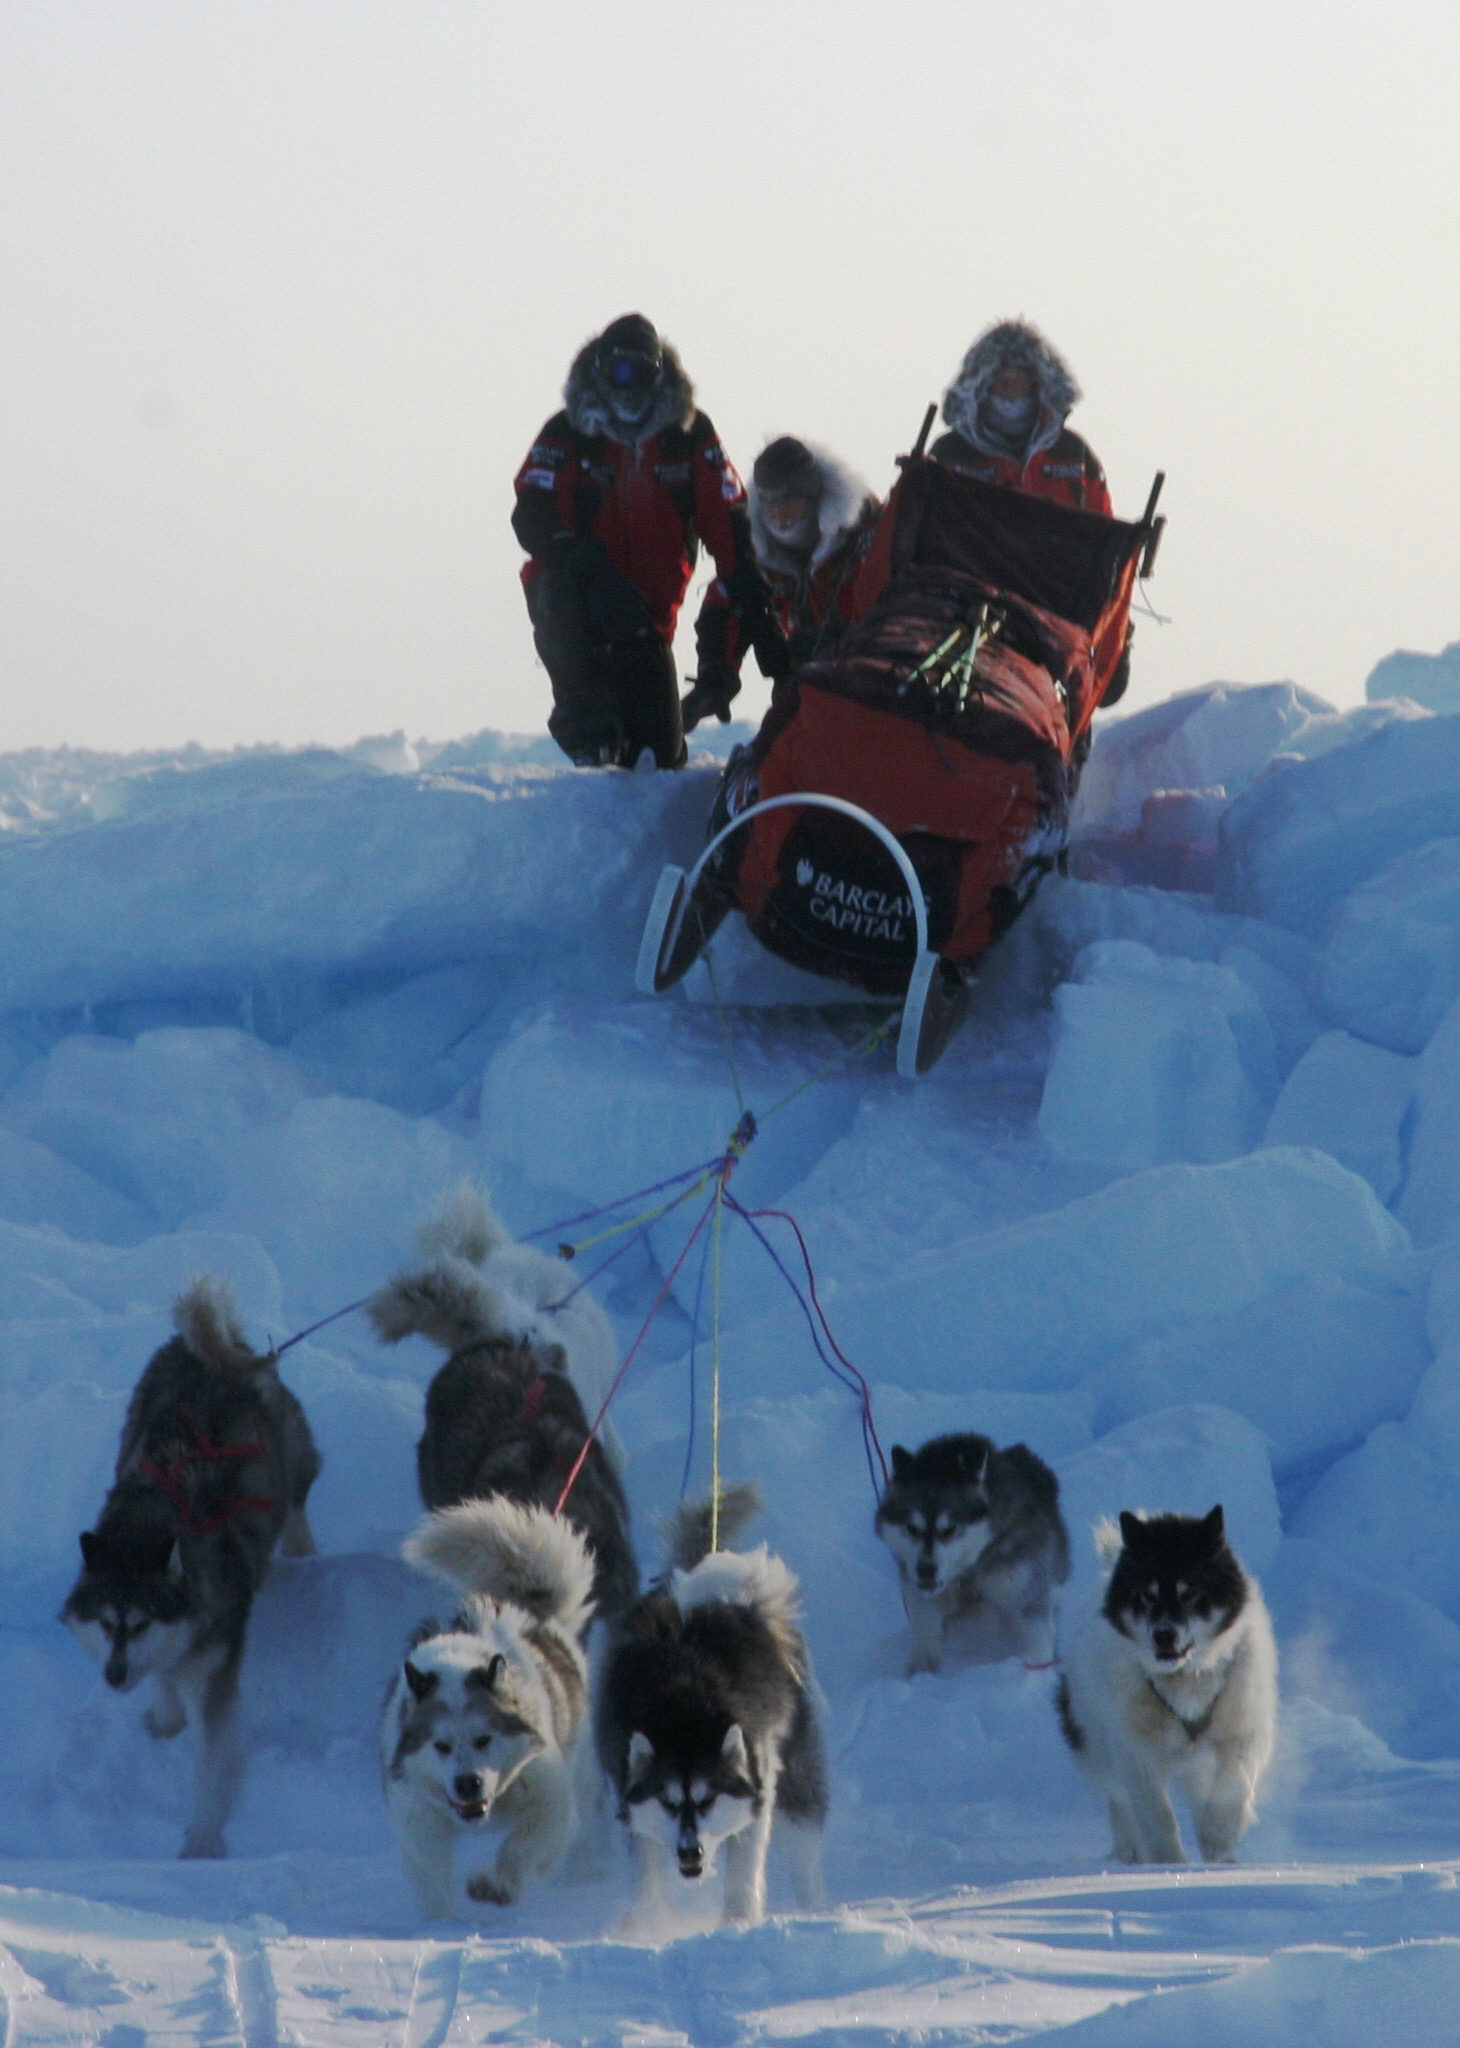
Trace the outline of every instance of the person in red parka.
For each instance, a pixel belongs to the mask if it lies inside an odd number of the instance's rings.
[[[1038,330],[1023,321],[1004,321],[987,329],[967,351],[958,375],[945,394],[942,411],[950,430],[933,442],[929,455],[947,466],[985,482],[1004,485],[1109,517],[1113,513],[1103,468],[1089,445],[1064,422],[1082,393],[1066,362]]]
[[[1064,359],[1037,329],[1023,321],[1004,321],[989,328],[973,343],[943,401],[943,416],[950,429],[933,443],[929,455],[958,472],[1111,518],[1112,506],[1103,468],[1087,442],[1064,423],[1082,393]],[[1102,708],[1110,708],[1123,696],[1129,682],[1131,628],[1127,629],[1125,646],[1102,698]]]
[[[773,663],[777,641],[752,547],[744,486],[725,455],[676,353],[641,314],[618,318],[576,354],[564,390],[565,406],[540,431],[515,480],[514,531],[530,558],[521,572],[537,648],[551,679],[554,701],[548,731],[578,765],[633,765],[647,747],[661,768],[681,767],[686,757],[684,730],[709,709],[727,721],[743,653],[755,640]],[[672,649],[675,622],[702,542],[718,570],[697,620],[698,679],[681,714]]]
[[[750,486],[750,523],[756,558],[768,586],[773,617],[786,644],[788,667],[793,670],[831,650],[852,617],[851,603],[855,574],[870,545],[881,510],[880,502],[834,457],[789,435],[768,443],[754,463]]]

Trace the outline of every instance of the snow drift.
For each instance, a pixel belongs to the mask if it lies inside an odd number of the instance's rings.
[[[12,2038],[281,2040],[963,2038],[1298,2040],[1364,2041],[1382,2024],[1419,2042],[1451,2005],[1460,1927],[1452,1854],[1460,1815],[1460,1580],[1451,1553],[1460,1497],[1460,799],[1460,716],[1407,701],[1342,714],[1286,684],[1199,692],[1101,731],[1081,801],[1087,838],[1142,847],[1155,887],[1057,878],[987,965],[963,1037],[917,1090],[856,1050],[876,1012],[762,1006],[787,990],[743,958],[731,1005],[632,997],[633,946],[655,874],[696,845],[717,770],[702,757],[682,776],[575,773],[486,740],[422,758],[402,742],[331,754],[0,761],[0,1659],[10,1711],[0,1771],[0,1989]],[[259,1600],[243,1688],[250,1766],[225,1865],[174,1865],[187,1785],[52,1619],[108,1479],[124,1404],[181,1287],[202,1270],[233,1279],[251,1338],[279,1340],[380,1284],[445,1186],[481,1178],[512,1225],[553,1247],[597,1234],[574,1218],[718,1154],[744,1103],[763,1121],[730,1186],[746,1207],[795,1215],[835,1339],[868,1380],[883,1445],[965,1427],[1028,1442],[1058,1470],[1081,1578],[1094,1518],[1124,1508],[1224,1509],[1239,1551],[1268,1585],[1285,1665],[1281,1752],[1239,1872],[1102,1874],[1106,1827],[1063,1753],[1044,1675],[1003,1667],[904,1680],[894,1573],[876,1538],[857,1404],[818,1358],[784,1272],[805,1279],[787,1224],[728,1220],[721,1291],[722,1468],[765,1489],[764,1536],[798,1574],[829,1717],[835,1787],[827,1866],[837,1914],[634,1950],[606,1940],[627,1887],[615,1850],[465,1942],[415,1929],[374,1780],[374,1714],[407,1630],[440,1597],[397,1559],[417,1512],[413,1460],[430,1347],[382,1348],[356,1315],[319,1330],[284,1360],[326,1455],[311,1510],[325,1554],[280,1566]],[[642,1562],[652,1560],[651,1517],[708,1475],[710,1269],[695,1251],[683,1264],[614,1407]],[[626,1347],[659,1293],[698,1212],[690,1206],[579,1256]],[[1193,889],[1188,829],[1209,836],[1216,897]]]

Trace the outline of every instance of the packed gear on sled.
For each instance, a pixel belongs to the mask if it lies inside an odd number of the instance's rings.
[[[962,1016],[965,972],[1012,921],[1065,850],[1069,810],[1091,727],[1123,652],[1136,573],[1150,572],[1163,523],[1154,516],[1160,476],[1138,524],[967,477],[922,453],[922,436],[886,507],[858,580],[869,603],[833,652],[779,683],[757,739],[733,758],[716,800],[709,843],[691,873],[666,868],[643,937],[636,980],[643,990],[663,990],[682,978],[731,907],[769,951],[800,967],[904,1002],[897,1065],[907,1075],[926,1072]]]
[[[695,626],[701,684],[717,703],[734,697],[743,653],[752,640],[773,641],[764,585],[754,560],[744,485],[720,446],[712,421],[695,407],[693,387],[674,351],[643,316],[631,313],[615,321],[577,353],[564,389],[565,407],[544,425],[516,477],[513,529],[530,558],[521,572],[536,645],[553,685],[549,732],[579,765],[631,765],[648,746],[662,768],[682,766],[686,752],[672,648],[676,620],[702,543],[717,567]]]

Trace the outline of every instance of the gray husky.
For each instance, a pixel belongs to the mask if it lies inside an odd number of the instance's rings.
[[[806,1647],[799,1624],[795,1577],[763,1547],[749,1553],[710,1549],[711,1509],[704,1503],[682,1508],[669,1528],[665,1577],[622,1617],[612,1637],[598,1702],[596,1732],[600,1761],[615,1790],[639,1877],[633,1924],[646,1927],[664,1903],[664,1879],[672,1864],[687,1881],[706,1876],[724,1844],[724,1920],[756,1923],[764,1914],[766,1856],[774,1821],[800,1906],[824,1904],[819,1843],[827,1809],[826,1765]],[[732,1539],[759,1508],[758,1494],[748,1485],[721,1493],[720,1541]]]
[[[490,1833],[502,1834],[493,1860],[467,1875],[466,1892],[476,1901],[507,1905],[553,1870],[576,1831],[574,1754],[587,1712],[587,1671],[580,1640],[591,1608],[593,1565],[583,1539],[567,1520],[499,1496],[465,1502],[432,1515],[405,1545],[407,1559],[443,1576],[467,1597],[464,1609],[447,1630],[428,1624],[417,1633],[389,1692],[381,1732],[381,1758],[389,1810],[423,1911],[432,1918],[447,1917],[454,1910],[454,1849],[459,1839],[476,1851]]]
[[[604,1373],[598,1324],[606,1321],[587,1295],[578,1294],[570,1313],[555,1314],[549,1283],[564,1293],[573,1291],[563,1263],[509,1242],[479,1196],[463,1187],[422,1235],[424,1262],[395,1276],[367,1305],[376,1329],[386,1343],[419,1333],[450,1354],[427,1391],[424,1432],[418,1446],[418,1476],[423,1503],[432,1510],[495,1494],[552,1510],[582,1456],[564,1511],[588,1541],[595,1565],[594,1609],[611,1617],[637,1596],[639,1575],[628,1537],[628,1505],[617,1473],[599,1438],[589,1443],[589,1427],[576,1379],[586,1374],[595,1389]],[[532,1298],[524,1292],[523,1271],[532,1283]]]
[[[876,1511],[875,1529],[896,1559],[910,1625],[908,1675],[940,1669],[946,1642],[955,1645],[972,1661],[991,1662],[1015,1655],[1034,1668],[1049,1665],[1055,1657],[1055,1598],[1070,1572],[1069,1540],[1058,1503],[1058,1482],[1051,1469],[1022,1443],[1000,1450],[984,1435],[965,1433],[935,1437],[914,1453],[894,1445],[891,1478]]]
[[[305,1503],[321,1462],[300,1404],[279,1379],[273,1356],[255,1354],[244,1340],[231,1294],[221,1282],[204,1278],[174,1304],[175,1337],[153,1356],[134,1392],[123,1427],[115,1477],[95,1529],[80,1535],[83,1569],[60,1617],[100,1663],[109,1686],[125,1693],[150,1675],[156,1694],[143,1722],[154,1737],[174,1737],[190,1720],[200,1725],[193,1810],[181,1853],[187,1858],[225,1855],[223,1832],[243,1771],[236,1721],[237,1682],[251,1606],[277,1544],[287,1556],[314,1552]]]

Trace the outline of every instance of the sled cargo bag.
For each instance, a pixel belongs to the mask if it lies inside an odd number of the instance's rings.
[[[830,658],[808,664],[777,688],[771,710],[725,793],[732,813],[764,799],[810,791],[851,801],[887,826],[907,852],[925,895],[931,949],[960,966],[974,962],[1014,918],[1065,848],[1071,802],[1091,723],[1124,649],[1134,578],[1152,530],[961,477],[927,458],[914,458],[905,467],[858,580],[859,617]],[[891,856],[864,828],[830,811],[790,806],[761,814],[730,844],[732,897],[767,950],[811,971],[851,981],[874,995],[901,996],[917,949],[907,885]]]

